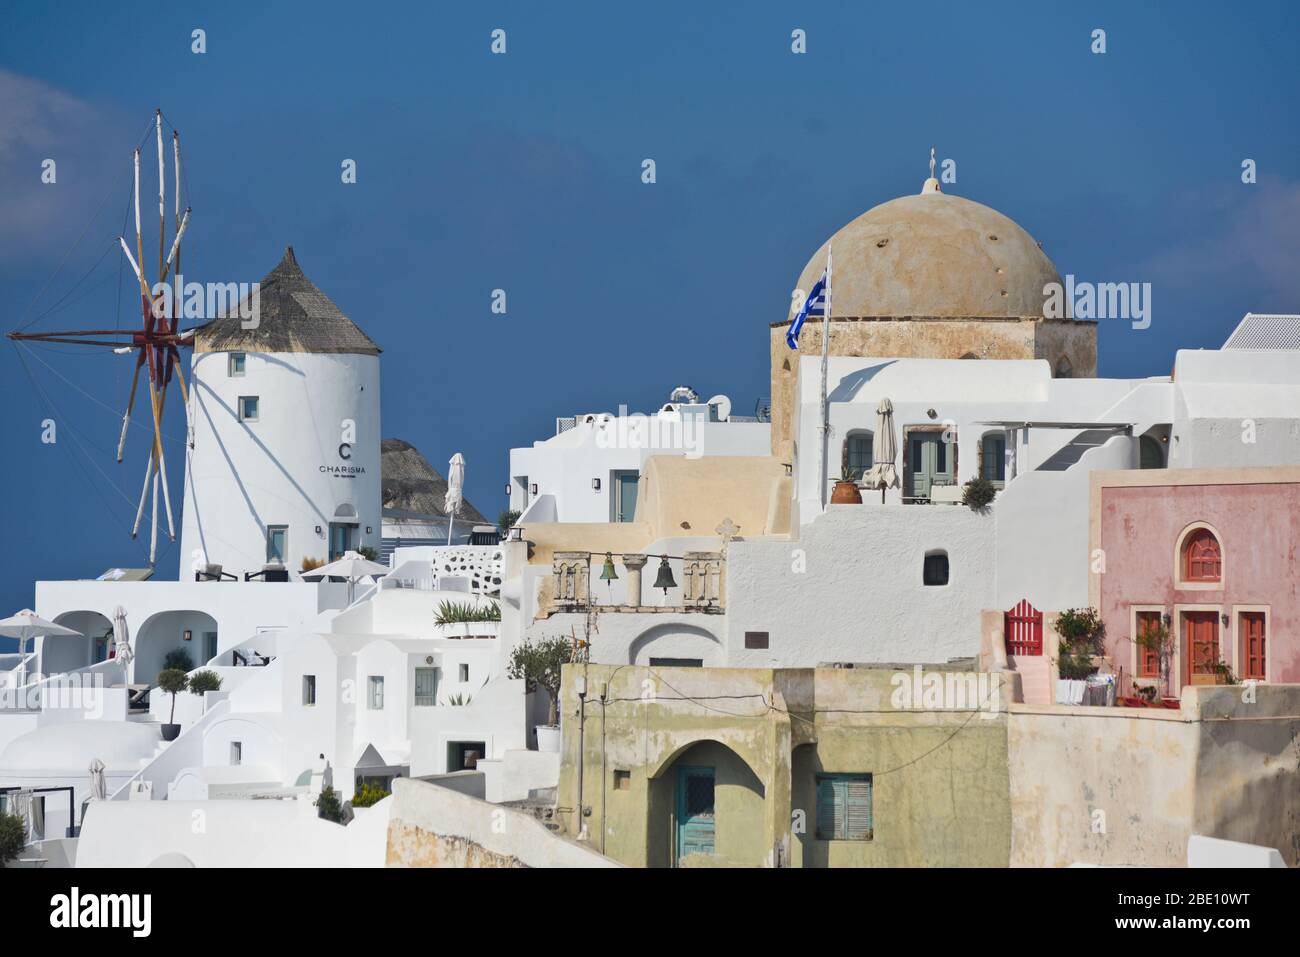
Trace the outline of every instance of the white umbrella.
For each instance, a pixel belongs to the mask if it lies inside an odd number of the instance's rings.
[[[123,667],[125,676],[125,671],[134,657],[132,648],[130,644],[130,638],[125,609],[120,605],[115,608],[113,625],[115,658]]]
[[[64,627],[42,618],[30,609],[25,609],[10,617],[0,620],[0,636],[17,638],[19,642],[19,652],[20,658],[18,687],[22,687],[25,674],[25,661],[23,657],[26,641],[39,637],[61,636],[66,637],[81,637],[81,633]]]
[[[349,584],[349,605],[352,599],[355,583],[363,578],[386,575],[391,571],[389,567],[366,559],[356,551],[347,551],[340,559],[302,574],[303,579],[312,578],[339,577],[346,579]]]
[[[90,797],[95,800],[107,800],[107,788],[105,774],[105,764],[96,757],[89,765],[90,779],[91,777]]]
[[[885,490],[898,484],[896,469],[894,463],[897,453],[897,445],[894,435],[892,402],[885,396],[878,404],[876,426],[873,438],[873,463],[865,478],[865,483],[868,488],[880,488],[882,505],[885,498]]]
[[[455,515],[463,503],[463,493],[465,466],[465,460],[462,453],[455,453],[449,463],[448,488],[444,501],[444,510],[449,518],[448,545],[451,544]]]

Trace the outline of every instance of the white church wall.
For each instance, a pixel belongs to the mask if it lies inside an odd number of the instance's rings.
[[[882,507],[878,505],[831,505],[826,513],[802,528],[798,540],[736,540],[729,543],[727,572],[726,661],[730,667],[808,667],[835,661],[929,663],[978,655],[980,638],[980,612],[992,602],[995,519],[960,506]],[[940,550],[947,551],[950,573],[948,586],[926,586],[921,583],[925,554]],[[764,650],[744,648],[746,631],[767,632],[770,646]]]

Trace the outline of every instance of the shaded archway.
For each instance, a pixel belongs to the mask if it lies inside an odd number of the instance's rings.
[[[53,637],[42,639],[40,669],[45,675],[65,673],[89,666],[106,659],[111,651],[113,626],[111,620],[100,612],[91,610],[76,610],[58,615],[54,619],[55,623],[79,632],[82,637]]]
[[[132,636],[132,644],[135,655],[133,666],[133,680],[139,683],[153,684],[171,653],[188,656],[188,671],[201,666],[214,656],[218,645],[218,627],[215,618],[205,612],[191,609],[164,611],[151,616],[141,623]]]
[[[705,629],[697,626],[671,623],[654,626],[642,633],[629,645],[628,662],[632,664],[670,666],[718,666],[723,663],[721,644],[717,636]]]
[[[695,866],[762,867],[766,859],[765,788],[761,778],[737,751],[717,740],[705,739],[686,744],[665,759],[648,781],[647,836],[647,864],[653,867]]]

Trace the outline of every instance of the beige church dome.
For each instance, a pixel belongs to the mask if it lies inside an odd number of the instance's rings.
[[[828,243],[833,243],[832,316],[836,318],[865,317],[1033,317],[1042,316],[1045,284],[1060,281],[1056,268],[1028,233],[1008,217],[982,204],[940,192],[936,180],[930,179],[920,195],[905,196],[874,207],[837,231]],[[823,244],[800,274],[797,287],[806,293],[816,283],[825,265],[828,244]]]

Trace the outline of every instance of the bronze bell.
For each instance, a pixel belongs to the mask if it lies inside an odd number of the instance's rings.
[[[608,582],[619,579],[612,558],[612,553],[607,552],[603,567],[599,579]]]
[[[663,589],[666,597],[668,589],[678,587],[673,575],[667,556],[661,557],[661,563],[658,570],[656,580],[653,587]]]

